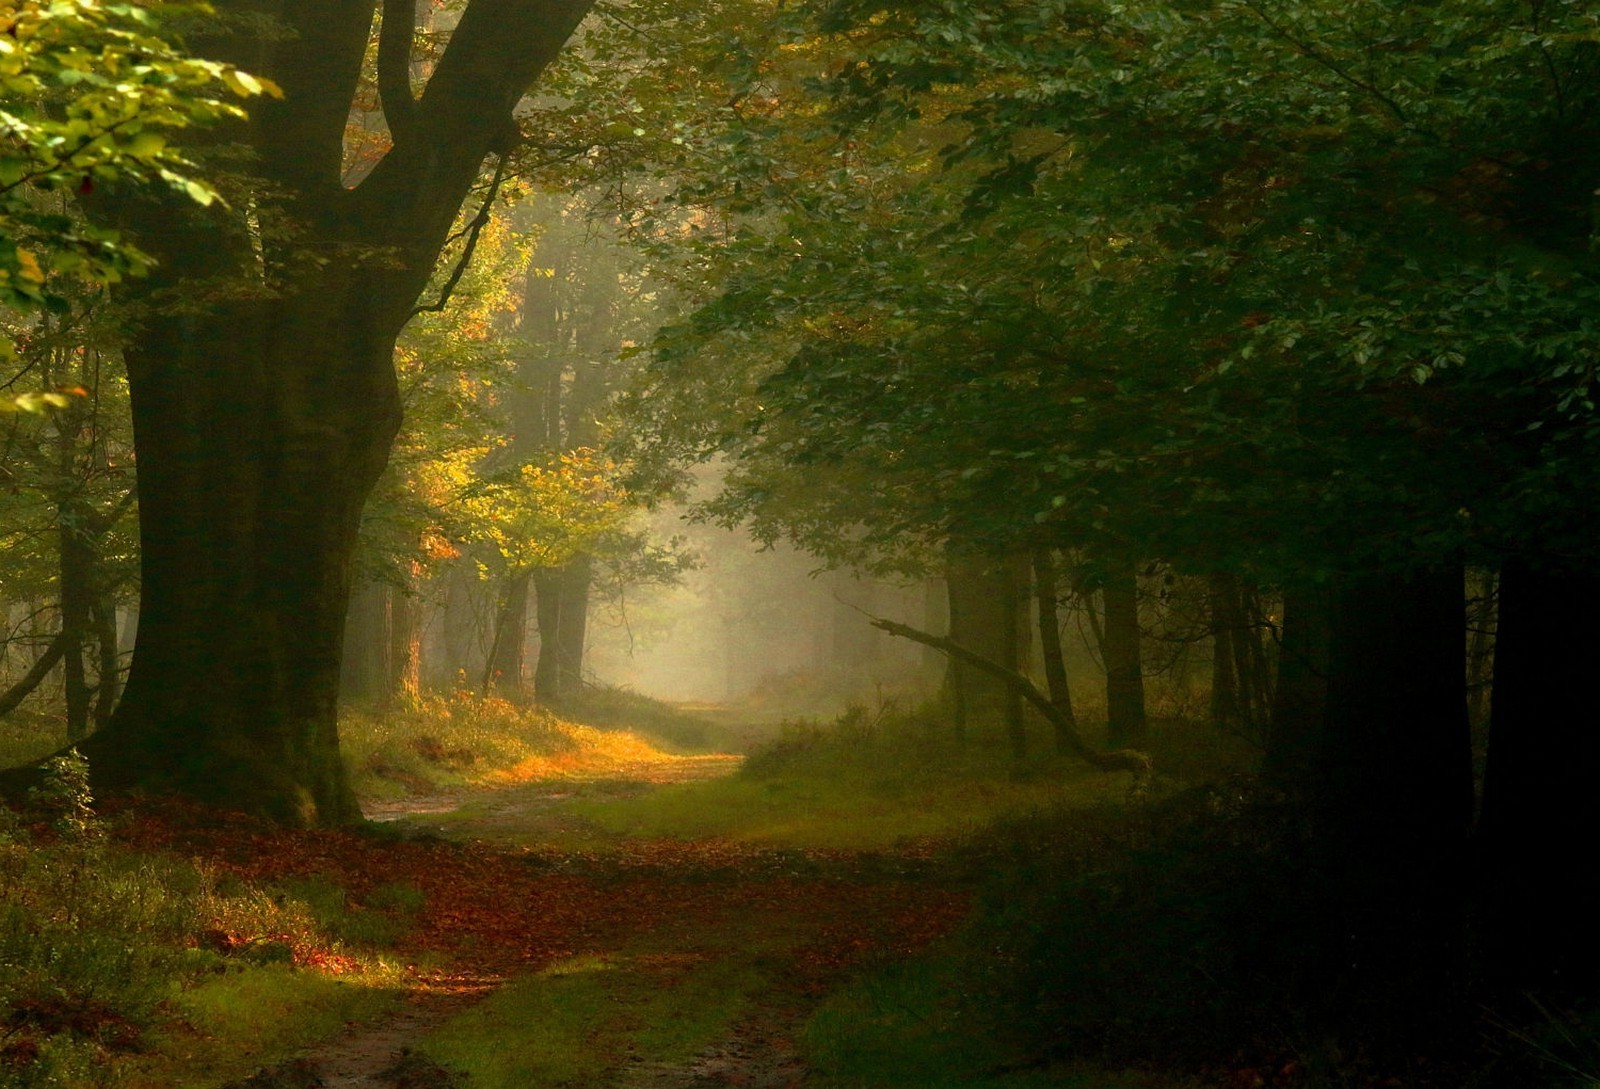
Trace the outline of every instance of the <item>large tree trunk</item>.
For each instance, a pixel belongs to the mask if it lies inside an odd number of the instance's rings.
[[[1317,776],[1321,797],[1319,841],[1334,882],[1330,896],[1338,962],[1370,981],[1420,982],[1459,965],[1465,850],[1472,815],[1473,789],[1464,679],[1465,619],[1462,571],[1447,567],[1410,576],[1382,575],[1344,578],[1336,587],[1331,610],[1325,740]]]
[[[365,288],[353,280],[317,293],[240,306],[209,322],[197,316],[152,318],[141,344],[128,352],[140,470],[143,588],[139,636],[124,698],[110,725],[85,749],[100,786],[180,793],[253,810],[296,824],[343,822],[360,817],[338,757],[336,715],[342,634],[349,594],[350,563],[362,504],[382,469],[399,420],[391,357],[394,325],[375,327]],[[225,341],[232,347],[220,358],[211,349]]]
[[[1576,993],[1600,985],[1600,961],[1593,938],[1595,904],[1600,903],[1600,875],[1587,851],[1600,826],[1600,707],[1588,678],[1600,658],[1600,578],[1594,572],[1536,568],[1520,558],[1507,561],[1501,571],[1488,758],[1480,836],[1492,969],[1503,984]]]
[[[376,0],[271,4],[274,20],[262,20],[254,0],[225,0],[223,15],[248,15],[198,47],[276,81],[285,98],[256,102],[248,125],[220,137],[245,141],[264,184],[249,206],[198,208],[171,198],[107,196],[98,212],[133,233],[160,261],[140,290],[151,315],[126,352],[140,477],[143,596],[139,637],[123,700],[110,724],[85,745],[98,786],[182,793],[300,824],[338,823],[360,818],[337,753],[336,698],[352,553],[360,508],[383,467],[400,419],[392,353],[486,158],[514,142],[514,105],[574,30],[593,0],[470,0],[419,98],[406,86],[411,34],[385,34],[379,48],[380,88],[394,146],[354,189],[343,178],[344,132],[366,55]]]

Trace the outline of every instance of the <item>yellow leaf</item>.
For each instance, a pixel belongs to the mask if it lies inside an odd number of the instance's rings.
[[[29,251],[19,248],[16,252],[16,258],[22,277],[35,283],[43,283],[45,275],[35,256]]]
[[[264,88],[261,82],[255,77],[245,72],[231,68],[223,70],[222,79],[233,92],[241,97],[250,97],[262,93]]]

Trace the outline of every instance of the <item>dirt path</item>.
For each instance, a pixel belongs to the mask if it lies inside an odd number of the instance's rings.
[[[400,879],[421,891],[427,907],[400,947],[401,955],[450,966],[434,975],[420,974],[402,1012],[377,1026],[358,1027],[289,1064],[234,1084],[239,1089],[283,1089],[320,1086],[342,1089],[453,1089],[461,1083],[405,1052],[503,983],[578,957],[615,957],[660,972],[660,988],[677,987],[683,967],[744,963],[756,944],[765,983],[717,1037],[688,1057],[608,1056],[607,1089],[790,1089],[807,1081],[794,1039],[813,1007],[865,960],[903,955],[951,928],[965,912],[965,896],[925,879],[917,859],[834,851],[763,850],[717,841],[625,841],[610,850],[573,855],[537,846],[544,831],[557,840],[575,818],[562,807],[575,788],[569,783],[545,781],[374,805],[369,814],[395,832],[392,843],[350,833],[191,828],[186,846],[247,877],[270,879],[297,874],[335,874],[353,898]],[[738,759],[679,758],[606,773],[605,790],[626,794],[733,771]]]

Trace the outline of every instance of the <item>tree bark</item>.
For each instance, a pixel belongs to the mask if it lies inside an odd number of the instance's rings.
[[[115,604],[110,597],[101,597],[93,606],[91,615],[99,653],[99,666],[93,715],[95,729],[102,729],[109,723],[121,690],[121,666]]]
[[[1072,739],[1076,734],[1076,719],[1073,708],[1060,635],[1059,604],[1059,581],[1053,548],[1041,547],[1033,551],[1033,563],[1035,590],[1038,607],[1038,625],[1046,679],[1051,703],[1057,713],[1055,737],[1057,752],[1064,755],[1073,750]]]
[[[357,187],[347,190],[342,176],[344,130],[364,61],[375,0],[275,4],[276,26],[245,19],[202,49],[276,81],[284,99],[259,101],[236,135],[248,144],[263,181],[252,222],[218,205],[204,211],[174,199],[107,197],[98,211],[135,235],[160,263],[139,289],[151,313],[126,353],[140,476],[143,595],[140,633],[124,697],[111,722],[85,744],[98,788],[176,792],[302,825],[352,822],[361,817],[338,755],[336,711],[341,644],[359,510],[384,465],[400,419],[392,352],[487,156],[505,148],[517,100],[573,32],[591,0],[471,0],[394,146]],[[225,14],[258,14],[247,0],[219,3]]]
[[[62,505],[58,514],[59,532],[58,537],[62,635],[66,642],[63,660],[67,737],[69,743],[78,743],[89,735],[93,693],[88,683],[84,652],[89,639],[92,607],[96,596],[93,587],[98,557],[85,520],[88,512],[69,502]]]
[[[582,553],[561,567],[536,570],[533,575],[536,591],[536,616],[540,642],[535,674],[535,695],[541,706],[558,706],[562,700],[577,694],[581,690],[584,647],[587,631],[588,596],[592,579],[592,557]]]
[[[532,571],[524,570],[509,574],[496,613],[493,639],[485,668],[483,690],[486,695],[492,693],[517,701],[522,696],[529,589]]]
[[[1600,825],[1600,707],[1588,678],[1600,657],[1600,577],[1593,572],[1538,566],[1518,557],[1505,562],[1501,572],[1488,757],[1479,839],[1492,971],[1503,985],[1575,994],[1600,986],[1600,957],[1592,940],[1594,905],[1600,901],[1600,876],[1586,852]]]
[[[1339,936],[1337,955],[1357,973],[1378,979],[1418,979],[1454,969],[1459,964],[1465,851],[1472,814],[1473,790],[1464,680],[1465,618],[1462,569],[1445,567],[1416,574],[1347,577],[1336,583],[1331,610],[1325,741],[1316,767],[1320,794],[1320,842],[1334,881],[1332,925]]]
[[[1235,640],[1240,627],[1236,606],[1233,577],[1225,574],[1213,574],[1208,581],[1208,588],[1212,641],[1212,672],[1211,717],[1216,725],[1226,728],[1237,727],[1240,719],[1240,694],[1236,665]]]
[[[421,565],[413,561],[404,586],[387,586],[386,593],[388,639],[386,667],[381,703],[385,709],[403,708],[411,704],[420,693],[422,644],[420,603],[414,591]]]
[[[556,651],[561,693],[569,698],[580,693],[584,680],[583,670],[587,633],[589,596],[593,578],[593,558],[585,553],[574,557],[560,569],[559,578],[561,604]]]
[[[1136,747],[1144,743],[1148,732],[1142,674],[1141,636],[1138,615],[1138,593],[1135,567],[1130,564],[1116,567],[1107,574],[1103,588],[1104,614],[1104,638],[1102,650],[1106,673],[1107,709],[1108,720],[1107,743],[1110,748]]]
[[[1282,630],[1278,672],[1263,761],[1263,774],[1280,788],[1298,794],[1311,787],[1314,763],[1323,744],[1327,698],[1329,615],[1330,602],[1324,589],[1306,586],[1286,588],[1283,597]]]

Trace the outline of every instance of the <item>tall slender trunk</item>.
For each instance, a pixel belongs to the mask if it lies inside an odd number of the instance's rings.
[[[68,742],[80,742],[89,735],[93,693],[88,683],[84,654],[90,636],[91,614],[96,596],[92,584],[96,574],[97,552],[85,526],[87,512],[76,504],[64,504],[59,515],[60,531],[58,535],[62,633],[66,642],[63,659],[63,672]]]
[[[1108,721],[1107,744],[1112,749],[1137,748],[1144,744],[1148,732],[1142,671],[1136,568],[1132,563],[1113,567],[1107,574],[1103,585],[1104,619],[1104,639],[1102,651],[1105,665]]]
[[[561,605],[557,628],[556,660],[560,676],[559,688],[564,697],[570,698],[580,693],[584,680],[583,670],[587,633],[589,597],[593,576],[593,558],[588,554],[578,554],[560,569],[559,578]]]
[[[414,592],[421,565],[412,561],[405,586],[388,586],[386,595],[388,638],[382,704],[386,708],[404,707],[412,703],[420,692],[422,643],[421,638],[421,604]]]
[[[1208,597],[1212,643],[1212,671],[1211,716],[1214,723],[1225,728],[1236,727],[1240,721],[1240,696],[1235,644],[1241,626],[1237,612],[1236,590],[1234,576],[1218,573],[1208,579]]]
[[[563,567],[537,570],[533,573],[536,595],[536,616],[540,639],[539,652],[535,672],[535,695],[541,705],[554,706],[577,693],[582,685],[583,650],[587,631],[588,594],[592,577],[592,558],[581,554]]]
[[[1039,632],[1048,692],[1051,703],[1060,714],[1064,725],[1056,728],[1056,750],[1063,755],[1073,752],[1069,728],[1076,724],[1060,634],[1059,605],[1059,581],[1053,548],[1042,547],[1034,549],[1032,557]]]
[[[92,720],[96,729],[102,729],[110,720],[121,690],[121,673],[115,605],[111,598],[103,596],[97,599],[91,611],[92,622],[99,653],[98,674]]]

